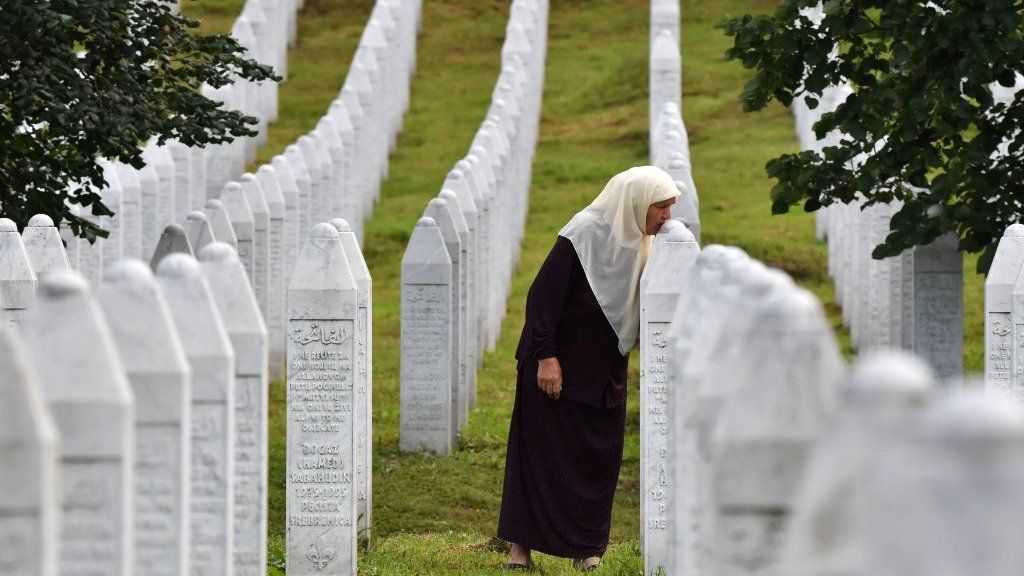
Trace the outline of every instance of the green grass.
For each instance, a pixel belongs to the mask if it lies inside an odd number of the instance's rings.
[[[535,164],[527,231],[498,348],[486,356],[479,377],[479,402],[452,458],[442,459],[398,452],[399,273],[401,256],[413,225],[455,161],[462,157],[486,110],[498,69],[508,2],[492,0],[426,0],[411,104],[381,199],[366,227],[365,254],[374,279],[374,542],[360,557],[360,574],[499,574],[507,549],[494,539],[500,495],[505,443],[515,383],[513,352],[521,324],[526,290],[561,225],[599,192],[611,174],[647,161],[647,102],[648,0],[553,0],[543,118]],[[778,105],[754,116],[742,113],[736,99],[747,75],[738,65],[722,60],[729,41],[712,25],[724,16],[771,8],[773,2],[741,0],[683,0],[684,117],[689,128],[694,175],[700,196],[704,241],[739,245],[755,257],[783,269],[822,299],[835,325],[839,316],[826,272],[826,247],[813,238],[813,215],[771,216],[764,165],[768,159],[796,147],[792,117]],[[308,0],[300,19],[300,40],[290,53],[290,80],[281,87],[281,115],[258,159],[266,160],[315,124],[339,89],[372,1]],[[613,512],[612,541],[601,574],[639,574],[638,414],[635,387],[629,403],[624,461]],[[271,390],[270,551],[271,575],[283,567],[284,501],[284,385],[278,381]],[[981,290],[971,262],[966,263],[966,366],[973,371],[981,368]],[[187,6],[190,13],[204,18],[204,30],[226,31],[239,8],[241,0],[205,0]],[[567,560],[536,556],[543,574],[571,574]],[[635,362],[630,379],[637,381]]]

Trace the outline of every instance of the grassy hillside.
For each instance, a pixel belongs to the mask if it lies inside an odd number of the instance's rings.
[[[512,355],[521,324],[525,292],[561,225],[597,194],[611,174],[647,161],[647,0],[552,0],[549,56],[542,126],[536,158],[527,233],[500,343],[486,358],[479,382],[479,402],[454,456],[445,460],[398,453],[399,264],[406,241],[427,200],[436,194],[446,172],[464,153],[486,109],[498,68],[508,2],[493,0],[426,0],[417,76],[413,84],[412,102],[379,206],[367,226],[364,252],[374,278],[374,543],[360,558],[360,574],[499,574],[506,547],[493,539],[500,495],[505,442],[515,379]],[[825,269],[825,247],[813,238],[813,217],[800,213],[772,218],[763,167],[768,158],[795,148],[792,117],[778,105],[758,115],[743,115],[735,99],[745,80],[745,71],[721,58],[729,40],[712,27],[722,16],[769,8],[773,2],[743,0],[683,0],[684,109],[701,206],[705,242],[735,243],[762,260],[786,270],[825,301],[834,320],[837,315]],[[371,0],[307,0],[300,21],[300,41],[290,54],[291,77],[281,88],[281,117],[259,157],[265,160],[314,125],[340,87],[360,31],[372,4]],[[634,392],[629,405],[624,463],[613,514],[612,544],[602,574],[639,574],[638,409]],[[271,469],[271,564],[283,568],[284,500],[284,386],[276,382],[272,388]],[[241,4],[240,0],[204,0],[187,7],[210,30],[226,30]],[[980,325],[980,284],[968,273],[968,327]],[[571,573],[566,560],[538,556],[543,574]],[[968,368],[980,369],[980,344],[971,344],[966,355]],[[980,328],[966,331],[974,343],[980,340]]]

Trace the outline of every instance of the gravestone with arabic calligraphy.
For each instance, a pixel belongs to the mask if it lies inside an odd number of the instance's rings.
[[[432,218],[424,217],[418,221],[402,260],[400,395],[400,450],[414,452],[429,450],[441,456],[449,456],[453,448],[453,385],[456,376],[450,353],[454,344],[452,323],[453,305],[453,267],[445,241],[437,224]]]
[[[267,355],[268,345],[267,330],[246,272],[233,248],[225,243],[211,243],[199,253],[199,261],[235,352],[235,415],[234,476],[234,576],[262,576],[266,562],[267,490],[267,420],[268,374]]]
[[[357,290],[338,231],[331,224],[322,223],[314,226],[300,253],[288,288],[287,359],[287,449],[286,480],[287,570],[288,574],[353,575],[356,567],[356,489],[355,426],[357,420],[355,394]]]
[[[671,542],[670,522],[672,517],[670,504],[673,440],[670,429],[669,378],[674,369],[666,335],[687,277],[699,253],[699,248],[693,235],[680,221],[670,220],[664,226],[652,248],[642,281],[640,346],[641,362],[640,389],[641,462],[642,472],[641,499],[641,528],[645,573],[655,575],[667,565]]]
[[[167,302],[192,371],[191,481],[190,574],[229,574],[232,561],[234,507],[233,470],[234,438],[235,354],[209,287],[198,264],[192,256],[176,252],[164,258],[157,267],[157,278]]]

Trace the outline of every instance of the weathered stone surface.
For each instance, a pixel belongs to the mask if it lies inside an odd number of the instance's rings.
[[[167,302],[191,369],[192,377],[191,477],[190,574],[231,574],[234,544],[234,485],[235,378],[234,373],[235,354],[211,292],[198,263],[189,255],[177,253],[165,257],[157,267],[157,279]]]
[[[372,279],[352,228],[344,219],[337,218],[329,221],[338,231],[357,290],[357,311],[355,336],[356,356],[354,379],[356,410],[356,443],[358,532],[361,539],[370,541],[372,537],[372,442],[373,438],[372,421]]]
[[[318,192],[319,182],[319,174],[314,178],[301,149],[296,145],[286,147],[284,155],[295,179],[298,187],[298,201],[297,205],[298,223],[298,236],[302,242],[310,227],[311,210],[310,212],[311,199],[314,195],[314,179]]]
[[[141,191],[140,198],[141,206],[140,248],[139,257],[151,253],[158,238],[159,230],[157,226],[157,208],[160,189],[159,175],[155,167],[148,163],[137,171]]]
[[[3,559],[4,574],[11,576],[58,576],[60,493],[58,480],[59,452],[56,424],[42,392],[41,385],[29,360],[25,346],[16,332],[0,325],[0,378],[0,458],[5,468],[0,477],[0,532],[8,546]]]
[[[188,574],[189,538],[189,456],[191,452],[191,372],[169,310],[150,269],[142,261],[126,259],[113,264],[106,272],[103,286],[97,291],[97,299],[104,312],[134,394],[135,402],[135,468],[134,501],[135,519],[134,560],[135,574],[151,574],[155,576],[184,576]]]
[[[255,284],[255,262],[256,258],[255,241],[255,219],[247,195],[238,182],[228,182],[222,191],[220,199],[231,221],[237,242],[236,250],[251,279]]]
[[[185,230],[180,225],[172,223],[167,225],[164,230],[150,260],[150,267],[155,270],[163,259],[170,254],[183,253],[193,257],[194,253]]]
[[[143,160],[156,171],[158,188],[153,206],[143,205],[144,210],[153,210],[152,228],[144,229],[144,235],[151,238],[151,244],[144,253],[149,253],[155,246],[156,240],[165,225],[174,221],[175,217],[175,164],[167,145],[161,146],[152,141],[143,151]]]
[[[137,171],[132,167],[118,162],[113,164],[122,184],[122,210],[112,218],[121,220],[121,229],[123,236],[123,258],[142,258],[142,194],[141,183]]]
[[[123,210],[123,187],[116,169],[112,163],[104,159],[97,160],[103,169],[103,176],[108,185],[100,193],[103,202],[116,216],[99,216],[99,223],[102,228],[108,231],[109,235],[102,244],[103,255],[102,260],[103,265],[108,265],[123,258],[124,237],[123,228],[123,219],[119,217]],[[97,286],[102,275],[102,266],[97,274],[97,281],[92,284]]]
[[[262,576],[266,565],[267,502],[268,350],[268,334],[254,291],[234,249],[228,244],[212,243],[197,255],[235,353],[234,544],[234,576]]]
[[[453,392],[456,376],[449,351],[453,349],[453,265],[444,239],[434,219],[425,217],[419,220],[405,251],[402,263],[401,328],[401,371],[400,448],[404,451],[430,450],[441,456],[449,456],[454,446]]]
[[[197,253],[208,244],[216,241],[214,234],[207,215],[199,210],[190,212],[182,226],[190,247]]]
[[[662,107],[667,103],[673,103],[679,106],[681,98],[681,62],[678,36],[667,30],[662,30],[652,42],[650,58],[650,83],[649,126],[655,126]]]
[[[288,378],[287,521],[287,571],[292,574],[352,575],[356,570],[356,496],[355,421],[357,409],[354,396],[355,337],[357,310],[357,291],[337,229],[328,224],[318,224],[312,229],[299,257],[289,287],[287,374]]]
[[[212,199],[207,201],[204,210],[213,233],[214,241],[226,243],[237,249],[238,243],[231,220],[226,209],[223,204],[219,199]]]
[[[284,201],[285,214],[284,218],[283,245],[284,263],[283,268],[284,272],[285,286],[297,258],[301,241],[299,225],[299,186],[288,160],[282,154],[273,158],[272,165],[278,179]]]
[[[12,326],[22,326],[26,310],[30,308],[35,299],[36,282],[37,278],[14,222],[10,219],[0,218],[0,305],[5,314],[7,323]]]
[[[174,169],[174,205],[173,220],[181,222],[192,208],[192,190],[193,186],[191,165],[192,161],[191,151],[188,147],[176,141],[170,141],[167,146],[173,161]],[[164,221],[163,225],[168,224]]]
[[[989,390],[1013,394],[1013,380],[1014,358],[1016,352],[1014,331],[1016,322],[1013,316],[1013,292],[1024,263],[1024,224],[1013,224],[1005,230],[991,264],[985,283],[985,387]]]
[[[671,544],[671,490],[672,448],[678,444],[671,434],[670,421],[674,407],[669,402],[669,376],[674,369],[667,334],[681,293],[699,253],[699,247],[692,233],[680,221],[670,220],[663,227],[651,249],[641,283],[640,374],[640,406],[641,465],[644,479],[641,488],[641,531],[645,574],[655,574],[667,567]]]
[[[132,574],[132,553],[134,513],[131,496],[134,483],[134,408],[133,395],[109,328],[84,279],[75,272],[54,271],[41,282],[37,301],[26,317],[23,329],[26,345],[60,435],[60,479],[61,499],[60,574],[74,576],[108,575],[121,576]]]

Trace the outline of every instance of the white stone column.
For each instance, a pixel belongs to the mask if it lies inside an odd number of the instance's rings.
[[[116,161],[114,165],[122,184],[122,211],[113,217],[121,219],[121,228],[123,236],[123,258],[142,258],[142,194],[141,183],[137,171],[132,167]]]
[[[23,330],[28,351],[59,432],[61,509],[60,574],[71,576],[96,574],[127,576],[132,574],[134,510],[133,499],[134,473],[134,404],[133,395],[109,328],[84,279],[75,272],[52,272],[40,284],[38,300],[25,318]]]
[[[270,238],[269,253],[268,309],[265,319],[268,323],[270,380],[277,380],[283,376],[285,349],[285,324],[287,273],[286,235],[286,202],[276,170],[273,166],[265,164],[258,169],[257,175],[269,209]]]
[[[356,445],[358,533],[361,541],[372,542],[372,463],[373,459],[372,392],[372,279],[354,233],[346,220],[337,218],[329,221],[338,231],[357,290],[356,344],[356,359],[354,377],[356,412]]]
[[[268,424],[268,338],[266,326],[247,275],[234,249],[229,244],[213,243],[204,248],[198,255],[203,274],[209,286],[235,353],[235,369],[234,522],[234,576],[263,576],[266,568]]]
[[[10,326],[20,327],[23,323],[26,310],[30,308],[35,299],[36,285],[37,278],[15,223],[8,218],[0,218],[0,307],[4,312],[6,323]]]
[[[8,547],[4,554],[4,573],[10,576],[58,576],[60,489],[58,480],[59,452],[57,428],[51,411],[43,395],[42,386],[29,360],[28,353],[19,334],[0,323],[0,366],[5,367],[0,373],[0,459],[4,464],[4,472],[0,476],[0,532],[9,536]]]
[[[188,147],[176,141],[170,141],[167,146],[173,161],[174,171],[174,196],[172,220],[178,222],[183,221],[192,207],[192,190],[194,185],[192,181],[191,152]],[[160,225],[166,225],[169,221]]]
[[[228,182],[222,191],[220,200],[230,219],[237,241],[236,247],[239,257],[249,274],[251,281],[255,282],[255,261],[256,257],[255,242],[255,218],[246,194],[238,182]]]
[[[992,261],[985,283],[985,343],[984,374],[986,390],[1011,394],[1015,393],[1013,383],[1014,357],[1017,351],[1015,345],[1015,328],[1016,320],[1013,315],[1013,292],[1024,263],[1024,225],[1012,224],[1004,232]]]
[[[680,295],[699,253],[699,247],[692,233],[680,221],[670,220],[663,227],[651,249],[641,283],[640,374],[640,415],[641,467],[644,472],[644,482],[641,488],[641,538],[645,574],[655,575],[667,568],[672,544],[669,523],[673,521],[670,501],[673,449],[677,444],[670,426],[673,408],[669,401],[669,379],[674,367],[667,335]]]
[[[97,299],[105,314],[135,398],[135,465],[134,508],[135,512],[134,573],[167,576],[187,576],[189,552],[189,491],[191,442],[191,372],[168,307],[149,267],[139,260],[123,260],[108,267],[103,286],[97,291]]]
[[[419,220],[407,246],[402,261],[400,395],[400,450],[414,452],[429,450],[441,456],[449,456],[454,447],[453,393],[455,378],[450,352],[454,343],[451,319],[453,315],[453,267],[445,241],[433,218],[424,217]]]
[[[157,278],[168,305],[192,372],[191,414],[192,418],[191,439],[190,569],[189,574],[213,574],[231,576],[234,544],[234,442],[235,420],[235,354],[211,292],[198,263],[193,257],[183,254],[172,254],[163,259],[157,268]]]
[[[950,234],[938,238],[929,245],[914,247],[912,254],[911,274],[912,288],[910,301],[904,300],[904,306],[911,305],[912,315],[909,348],[933,365],[938,378],[960,378],[963,374],[963,272],[962,255],[957,248],[958,240],[954,235]]]
[[[357,291],[338,232],[331,225],[323,223],[313,227],[296,264],[288,292],[288,344],[287,367],[288,384],[287,507],[287,573],[294,574],[351,575],[356,573],[356,520],[355,420],[357,409],[354,396],[355,337],[357,310]]]
[[[199,252],[203,247],[212,242],[216,241],[207,215],[203,211],[196,211],[190,212],[182,226],[189,244],[195,253]]]
[[[206,215],[215,241],[226,243],[237,249],[238,243],[230,217],[222,202],[218,199],[212,199],[207,201],[203,211]]]
[[[268,315],[270,272],[270,211],[262,187],[256,177],[252,174],[246,173],[241,176],[240,183],[251,210],[254,222],[254,238],[253,267],[252,271],[253,285],[261,311],[264,317]]]

